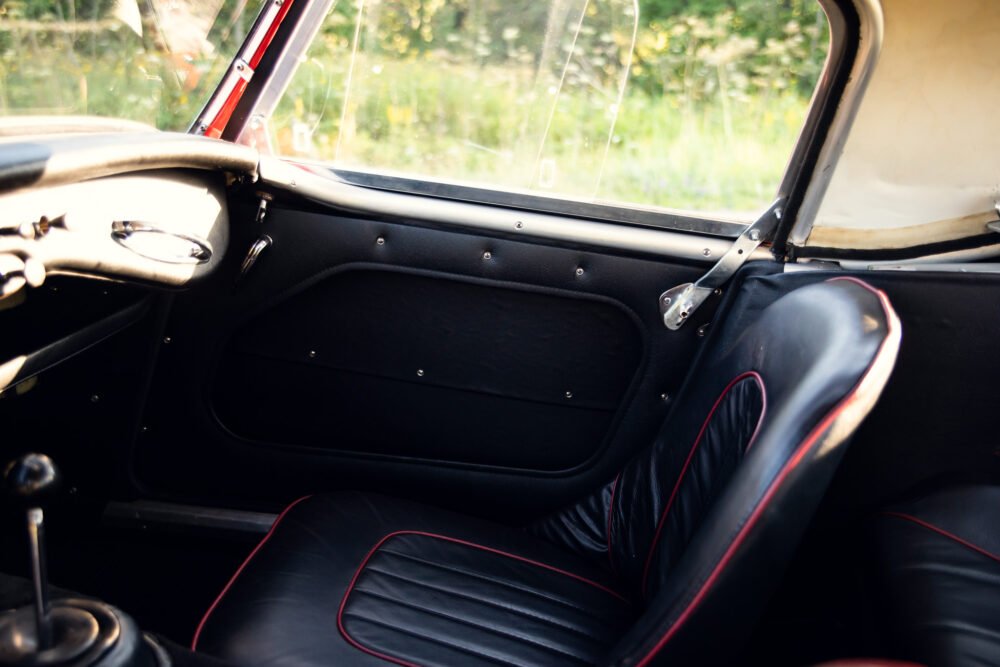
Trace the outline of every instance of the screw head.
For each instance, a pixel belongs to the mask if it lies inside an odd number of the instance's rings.
[[[91,395],[90,400],[93,403],[97,403],[100,401],[100,397],[98,394],[95,394]]]
[[[172,338],[169,336],[165,336],[163,339],[163,343],[165,344],[169,344],[172,342]]]
[[[660,394],[660,400],[665,402],[669,400],[670,396],[665,392]]]
[[[749,239],[755,242],[760,240],[760,231],[756,229],[752,229],[749,234]]]
[[[702,254],[706,257],[712,256],[711,255],[711,251],[709,248],[705,248],[704,250],[703,248]]]
[[[577,267],[574,273],[578,276],[582,276],[584,273],[584,269],[581,267]]]
[[[310,350],[308,353],[308,357],[311,359],[316,358],[317,354],[318,353],[314,350]]]
[[[489,260],[493,257],[490,251],[485,251],[481,257],[485,260]]]
[[[566,391],[565,394],[565,398],[569,399],[573,398],[573,393],[570,391]]]
[[[384,245],[385,241],[385,239],[381,236],[376,239],[377,246],[378,245]]]
[[[519,221],[518,220],[515,224],[515,228],[518,229],[522,229],[524,225],[523,226],[523,222]]]
[[[423,369],[418,369],[416,372],[417,376],[419,377],[423,377],[425,373]]]

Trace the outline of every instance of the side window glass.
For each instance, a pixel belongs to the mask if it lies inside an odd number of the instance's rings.
[[[817,0],[354,0],[337,0],[274,110],[255,119],[252,137],[266,137],[265,149],[284,156],[324,162],[343,172],[361,172],[643,208],[680,210],[724,219],[751,220],[772,200],[803,122],[828,50],[828,26]]]

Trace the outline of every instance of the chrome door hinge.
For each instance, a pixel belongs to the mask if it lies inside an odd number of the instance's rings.
[[[724,285],[747,260],[756,248],[762,243],[769,240],[781,219],[784,202],[784,198],[778,198],[764,213],[759,219],[744,230],[729,249],[709,271],[696,282],[681,284],[666,291],[659,297],[659,309],[665,326],[671,330],[678,330],[713,292]]]

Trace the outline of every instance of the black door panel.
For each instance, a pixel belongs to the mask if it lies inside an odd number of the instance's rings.
[[[327,450],[348,450],[388,455],[549,471],[568,470],[584,463],[598,451],[642,360],[643,340],[637,317],[611,301],[572,292],[519,287],[478,279],[456,279],[403,269],[348,266],[255,318],[233,337],[217,377],[213,402],[222,423],[239,436],[260,442],[293,444]],[[268,410],[246,411],[244,406],[261,400]]]
[[[236,222],[227,264],[205,284],[175,298],[141,434],[135,450],[135,475],[147,494],[205,502],[278,502],[309,491],[349,487],[389,491],[484,514],[514,518],[553,507],[607,479],[628,455],[649,441],[679,388],[698,346],[698,327],[710,318],[715,305],[708,303],[682,331],[668,332],[660,321],[656,300],[664,288],[698,278],[702,267],[576,248],[565,248],[416,225],[391,223],[272,205],[265,225]],[[234,283],[243,251],[264,231],[275,241],[236,290]],[[233,221],[254,219],[249,202],[233,202]]]

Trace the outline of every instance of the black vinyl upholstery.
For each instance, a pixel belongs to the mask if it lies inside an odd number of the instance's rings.
[[[573,502],[615,475],[627,460],[650,441],[672,406],[660,394],[676,395],[705,339],[696,335],[722,301],[712,296],[681,331],[666,332],[655,304],[664,286],[696,280],[702,266],[572,244],[567,247],[416,222],[371,220],[275,202],[268,209],[266,228],[276,247],[233,293],[242,253],[227,254],[226,264],[203,285],[173,297],[167,328],[171,343],[160,348],[135,457],[135,476],[146,491],[207,505],[244,506],[287,502],[307,492],[355,487],[447,507],[456,501],[471,514],[519,524]],[[253,218],[257,200],[242,193],[230,201],[231,219]],[[232,230],[232,247],[248,248],[262,231],[252,226]],[[626,392],[610,400],[622,376],[636,373]],[[230,470],[223,479],[205,470]],[[754,261],[773,272],[781,265]],[[399,364],[390,374],[380,361]],[[186,465],[193,456],[205,466]]]
[[[813,513],[853,431],[874,404],[891,371],[899,342],[899,324],[884,295],[857,280],[842,278],[800,288],[774,302],[741,332],[718,328],[656,440],[602,488],[568,508],[520,530],[373,494],[349,493],[311,497],[289,508],[205,616],[194,647],[243,665],[405,664],[707,664],[730,660],[753,625]]]
[[[894,651],[901,657],[929,665],[983,666],[1000,664],[1000,487],[977,485],[955,487],[893,507],[877,516],[875,528],[877,576]]]
[[[472,664],[583,664],[596,662],[636,616],[632,605],[613,589],[613,579],[601,569],[517,530],[384,496],[347,492],[306,498],[285,513],[269,539],[213,609],[195,642],[196,649],[225,657],[237,665],[309,665],[380,664],[384,655],[404,664],[437,665]]]
[[[635,316],[615,301],[569,292],[456,279],[412,271],[368,267],[339,271],[243,324],[223,353],[212,405],[224,425],[240,437],[260,443],[282,443],[330,453],[353,446],[368,455],[420,458],[455,464],[500,466],[533,471],[567,471],[597,457],[643,361],[643,339]],[[247,403],[267,404],[268,410],[246,411]],[[475,446],[470,446],[468,432],[479,430]],[[406,326],[385,326],[388,318]]]

